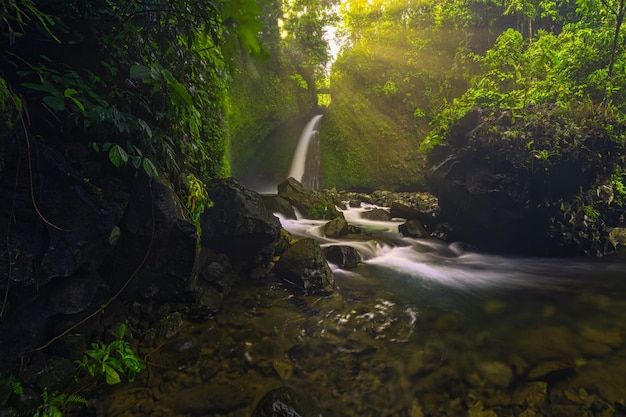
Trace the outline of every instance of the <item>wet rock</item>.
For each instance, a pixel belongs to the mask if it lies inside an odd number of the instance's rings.
[[[620,226],[606,215],[608,204],[595,204],[599,197],[609,201],[611,196],[603,197],[597,189],[606,185],[606,167],[618,164],[621,146],[612,134],[600,128],[588,126],[583,119],[572,117],[557,106],[546,104],[530,108],[523,118],[511,119],[509,110],[496,111],[473,109],[450,128],[447,138],[433,149],[428,158],[430,190],[438,197],[442,219],[452,225],[450,239],[467,242],[480,249],[492,252],[550,256],[578,255],[597,256],[613,251],[608,237],[609,227]],[[534,151],[516,146],[526,136],[532,136]],[[599,209],[598,218],[590,219],[586,212],[591,205]],[[554,153],[554,157],[536,158],[538,150]],[[610,155],[609,160],[594,158],[597,154]]]
[[[418,238],[424,238],[429,237],[429,234],[424,227],[420,221],[416,219],[411,219],[402,224],[398,228],[399,232],[403,235],[407,237]]]
[[[324,254],[329,262],[343,269],[349,269],[356,268],[361,261],[361,257],[358,251],[354,248],[350,246],[337,245],[333,245],[324,248]]]
[[[612,347],[614,348],[622,345],[622,339],[620,331],[616,329],[610,330],[602,330],[590,327],[591,326],[582,326],[580,334],[581,333],[582,337],[590,341],[597,342],[597,343]]]
[[[611,244],[612,244],[614,248],[618,248],[620,246],[626,246],[626,228],[621,227],[617,227],[611,229],[609,233],[609,240]]]
[[[277,359],[272,361],[272,366],[277,375],[279,376],[282,381],[286,381],[292,376],[293,372],[293,367],[290,361],[283,360],[279,360]]]
[[[391,221],[391,216],[388,210],[378,208],[373,208],[375,209],[368,210],[361,213],[361,218],[370,220],[381,221]]]
[[[192,273],[195,258],[197,237],[195,225],[188,218],[186,212],[171,185],[152,178],[142,177],[137,178],[133,186],[132,197],[127,208],[126,219],[118,245],[125,256],[116,267],[115,277],[119,277],[115,285],[125,285],[125,280],[134,274],[137,267],[137,262],[148,255],[143,265],[123,294],[125,298],[139,297],[159,301],[187,301],[187,285]]]
[[[231,413],[243,407],[251,404],[256,396],[256,390],[238,384],[226,382],[220,383],[206,383],[180,390],[173,396],[167,399],[170,406],[177,414],[194,415],[212,415],[216,413],[223,414]]]
[[[325,236],[329,238],[336,238],[344,236],[348,233],[348,224],[344,218],[339,217],[330,221],[323,226],[323,231]]]
[[[52,391],[58,390],[59,391],[68,386],[74,379],[76,371],[76,367],[72,360],[66,358],[51,356],[50,357],[42,356],[34,361],[20,376],[24,385],[28,385],[35,386],[43,391],[45,389]]]
[[[489,384],[504,388],[509,386],[513,380],[513,373],[512,369],[508,364],[501,362],[482,362],[477,365],[479,371],[482,376]]]
[[[402,218],[406,220],[410,220],[415,219],[424,225],[428,227],[432,227],[436,221],[436,218],[433,214],[433,208],[429,209],[430,211],[425,212],[399,202],[395,201],[391,204],[390,213],[393,218]]]
[[[535,382],[531,382],[516,390],[513,395],[513,400],[515,404],[536,408],[542,406],[546,402],[547,396],[547,383],[542,381],[537,381]]]
[[[225,256],[221,254],[216,254],[205,248],[201,248],[197,258],[198,274],[192,277],[189,283],[188,290],[191,308],[190,311],[192,316],[199,319],[204,318],[211,317],[220,309],[225,298],[230,292],[235,284],[240,281],[240,276],[232,267],[229,259]]]
[[[469,407],[468,412],[468,417],[498,417],[495,411],[491,410],[484,410],[483,405],[479,402],[476,403]]]
[[[520,355],[531,363],[554,359],[559,360],[568,359],[573,361],[579,356],[580,338],[570,330],[564,327],[554,326],[545,326],[526,330],[520,334],[518,344]]]
[[[186,336],[185,338],[175,339],[163,345],[156,353],[151,355],[150,360],[165,368],[181,369],[182,368],[195,363],[198,359],[202,346],[194,339]]]
[[[159,337],[167,339],[171,339],[179,333],[181,329],[183,324],[183,320],[181,312],[175,312],[164,317],[159,321]]]
[[[572,366],[566,362],[560,361],[547,361],[549,362],[544,362],[539,365],[531,370],[528,374],[528,379],[542,379],[550,376],[556,373],[561,373],[565,371],[572,370]]]
[[[301,183],[291,177],[277,185],[278,196],[286,200],[298,210],[300,214],[306,218],[313,219],[332,219],[342,215],[336,208],[332,198],[327,198],[323,193],[306,190]]]
[[[287,387],[280,387],[269,392],[260,400],[251,417],[313,417],[319,415],[316,411],[317,407],[312,405],[310,401],[305,401],[293,390]]]
[[[263,196],[263,202],[265,206],[271,213],[275,213],[279,214],[283,216],[287,219],[297,219],[294,209],[291,203],[277,194],[272,196]]]
[[[52,314],[58,313],[63,314],[75,314],[84,311],[89,308],[99,288],[104,286],[104,282],[96,272],[91,274],[85,274],[64,278],[58,278],[50,283],[51,289],[49,297],[49,307]]]
[[[284,252],[275,266],[274,271],[283,281],[297,288],[306,293],[332,292],[334,284],[334,276],[318,243],[312,239],[303,239],[297,242]]]
[[[279,239],[281,226],[277,218],[265,207],[259,194],[245,188],[234,179],[216,179],[207,185],[207,191],[214,204],[203,213],[200,218],[202,230],[201,245],[217,253],[226,254],[232,261],[232,265],[246,275],[259,265],[266,265],[271,261],[274,251],[274,246]]]
[[[619,404],[626,407],[626,359],[622,358],[612,358],[602,361],[592,362],[583,367],[578,370],[578,374],[574,379],[570,385],[575,389],[595,390],[606,400],[611,404]]]

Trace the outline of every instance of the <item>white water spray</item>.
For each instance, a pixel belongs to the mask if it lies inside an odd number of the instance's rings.
[[[319,179],[317,173],[312,171],[317,171],[319,164],[319,141],[317,128],[323,115],[316,115],[307,123],[300,136],[294,155],[288,177],[292,177],[302,183],[305,188],[314,189],[319,188]],[[315,144],[317,152],[310,152]]]

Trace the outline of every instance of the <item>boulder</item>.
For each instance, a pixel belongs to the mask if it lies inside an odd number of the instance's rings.
[[[391,221],[391,216],[388,210],[378,208],[373,208],[375,209],[365,211],[361,213],[361,218],[370,220],[379,221]]]
[[[402,218],[406,220],[410,220],[415,219],[419,220],[424,226],[429,227],[434,226],[436,221],[436,217],[431,214],[433,213],[424,212],[399,202],[393,202],[390,208],[390,213],[392,218]]]
[[[272,213],[279,214],[283,216],[287,219],[297,219],[294,209],[290,202],[280,196],[276,195],[272,195],[263,197],[263,202],[267,209]]]
[[[187,301],[187,287],[192,274],[196,253],[197,233],[195,225],[189,218],[171,185],[142,175],[136,179],[132,191],[132,196],[129,202],[118,248],[125,256],[119,257],[119,263],[115,265],[116,273],[112,275],[114,288],[125,284],[129,277],[135,275],[123,294],[123,298],[132,298],[138,295],[143,298],[158,301]],[[138,262],[145,258],[141,268],[136,272]]]
[[[274,273],[285,282],[306,293],[327,293],[333,291],[334,281],[334,276],[318,243],[312,239],[301,239],[284,252],[274,267]]]
[[[269,391],[258,403],[251,417],[312,417],[322,415],[316,410],[317,406],[311,406],[311,400],[303,401],[294,390],[287,387],[281,387]]]
[[[421,223],[418,219],[410,219],[398,227],[399,232],[405,236],[415,238],[424,238],[429,237],[429,234]]]
[[[626,246],[626,227],[615,227],[610,230],[609,235],[609,240],[614,248],[622,247]]]
[[[361,257],[358,251],[354,248],[350,246],[340,245],[332,245],[324,248],[324,254],[329,262],[343,269],[349,269],[356,268],[361,261]]]
[[[546,256],[559,256],[602,255],[613,250],[608,237],[609,227],[620,225],[604,223],[610,195],[604,196],[607,176],[619,161],[622,145],[609,130],[575,114],[571,114],[552,104],[526,107],[524,117],[512,118],[508,110],[471,110],[451,128],[446,139],[432,150],[428,158],[428,178],[430,189],[438,198],[441,221],[453,225],[448,240],[467,242],[479,250],[494,252]],[[598,153],[605,157],[597,158]]]
[[[200,242],[202,246],[210,249],[214,252],[227,255],[231,260],[233,265],[246,276],[261,265],[268,265],[273,256],[275,244],[279,241],[281,226],[279,221],[265,206],[259,194],[245,188],[233,178],[212,180],[207,186],[207,191],[214,204],[203,212],[200,218],[202,233]]]
[[[342,215],[335,207],[334,197],[326,197],[324,193],[307,190],[294,178],[291,177],[277,185],[278,197],[287,201],[297,209],[300,214],[306,218],[313,219],[332,219]]]
[[[329,238],[336,238],[344,236],[348,233],[348,224],[345,219],[341,217],[337,217],[324,225],[323,228],[324,235]]]

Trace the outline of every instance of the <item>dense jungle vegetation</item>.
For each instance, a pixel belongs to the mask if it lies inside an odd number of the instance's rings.
[[[282,39],[277,25],[283,9],[279,1],[258,2],[252,0],[207,2],[203,1],[57,1],[7,0],[0,3],[0,85],[2,113],[2,137],[13,141],[24,135],[30,141],[40,141],[69,157],[86,181],[110,175],[125,177],[138,171],[168,179],[185,195],[197,182],[230,175],[229,151],[241,165],[253,154],[251,150],[277,125],[292,116],[308,112],[316,99],[312,69],[315,64],[302,35],[315,27],[301,27],[297,20],[284,19],[283,33],[290,33],[289,38]],[[0,161],[3,156],[3,142],[0,146]]]
[[[242,0],[207,3],[201,1],[151,2],[132,1],[43,2],[12,0],[1,3],[3,101],[5,137],[26,122],[35,137],[72,153],[88,177],[99,175],[93,170],[109,162],[166,175],[184,191],[190,174],[205,181],[214,176],[240,175],[262,152],[265,138],[282,123],[315,110],[320,92],[329,111],[323,122],[323,186],[343,188],[423,188],[425,153],[444,138],[448,129],[472,107],[512,109],[519,116],[527,106],[550,103],[573,112],[572,118],[602,117],[611,125],[620,125],[624,111],[624,5],[618,0],[588,0],[550,1],[520,0],[424,1],[420,0],[338,1],[333,0],[265,1]],[[558,153],[559,141],[541,148],[527,147],[536,156]],[[293,146],[273,146],[272,158],[289,159]],[[338,53],[330,54],[330,31],[339,47]]]
[[[421,152],[426,152],[445,137],[450,127],[472,107],[510,109],[517,118],[529,106],[550,103],[572,112],[571,120],[602,119],[615,132],[615,140],[624,143],[619,127],[624,120],[624,34],[622,29],[625,7],[623,2],[607,0],[587,1],[482,0],[474,1],[384,1],[366,2],[349,0],[341,4],[343,47],[330,72],[331,107],[323,128],[323,162],[326,186],[371,188],[373,184],[394,188],[417,185],[422,175]],[[559,137],[540,150],[527,140],[528,151],[540,157],[559,154]]]

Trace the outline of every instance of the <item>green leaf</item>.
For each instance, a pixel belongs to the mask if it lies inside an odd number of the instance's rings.
[[[55,93],[59,93],[59,90],[55,87],[49,84],[37,84],[25,82],[26,83],[21,83],[21,85],[32,90],[46,92],[54,94]]]
[[[60,91],[58,96],[57,94],[44,97],[42,101],[48,106],[54,110],[58,111],[62,111],[65,110],[65,106],[64,97],[60,95]]]
[[[158,172],[155,166],[151,160],[147,158],[144,158],[142,162],[142,166],[147,175],[151,177],[158,177]]]
[[[138,78],[142,79],[149,78],[151,75],[151,68],[141,65],[133,65],[130,69],[130,77],[133,78]]]
[[[105,375],[106,383],[110,385],[118,384],[122,381],[118,372],[112,368],[106,365],[105,366]]]
[[[181,103],[181,104],[185,104],[189,106],[193,106],[193,100],[191,96],[187,90],[183,85],[176,81],[168,84],[170,91],[177,101]]]
[[[109,158],[114,166],[119,167],[124,164],[128,161],[128,155],[124,149],[120,145],[114,144],[109,151]]]
[[[139,125],[146,134],[147,134],[149,138],[153,138],[153,134],[151,129],[149,125],[142,119],[137,119],[137,121]]]

